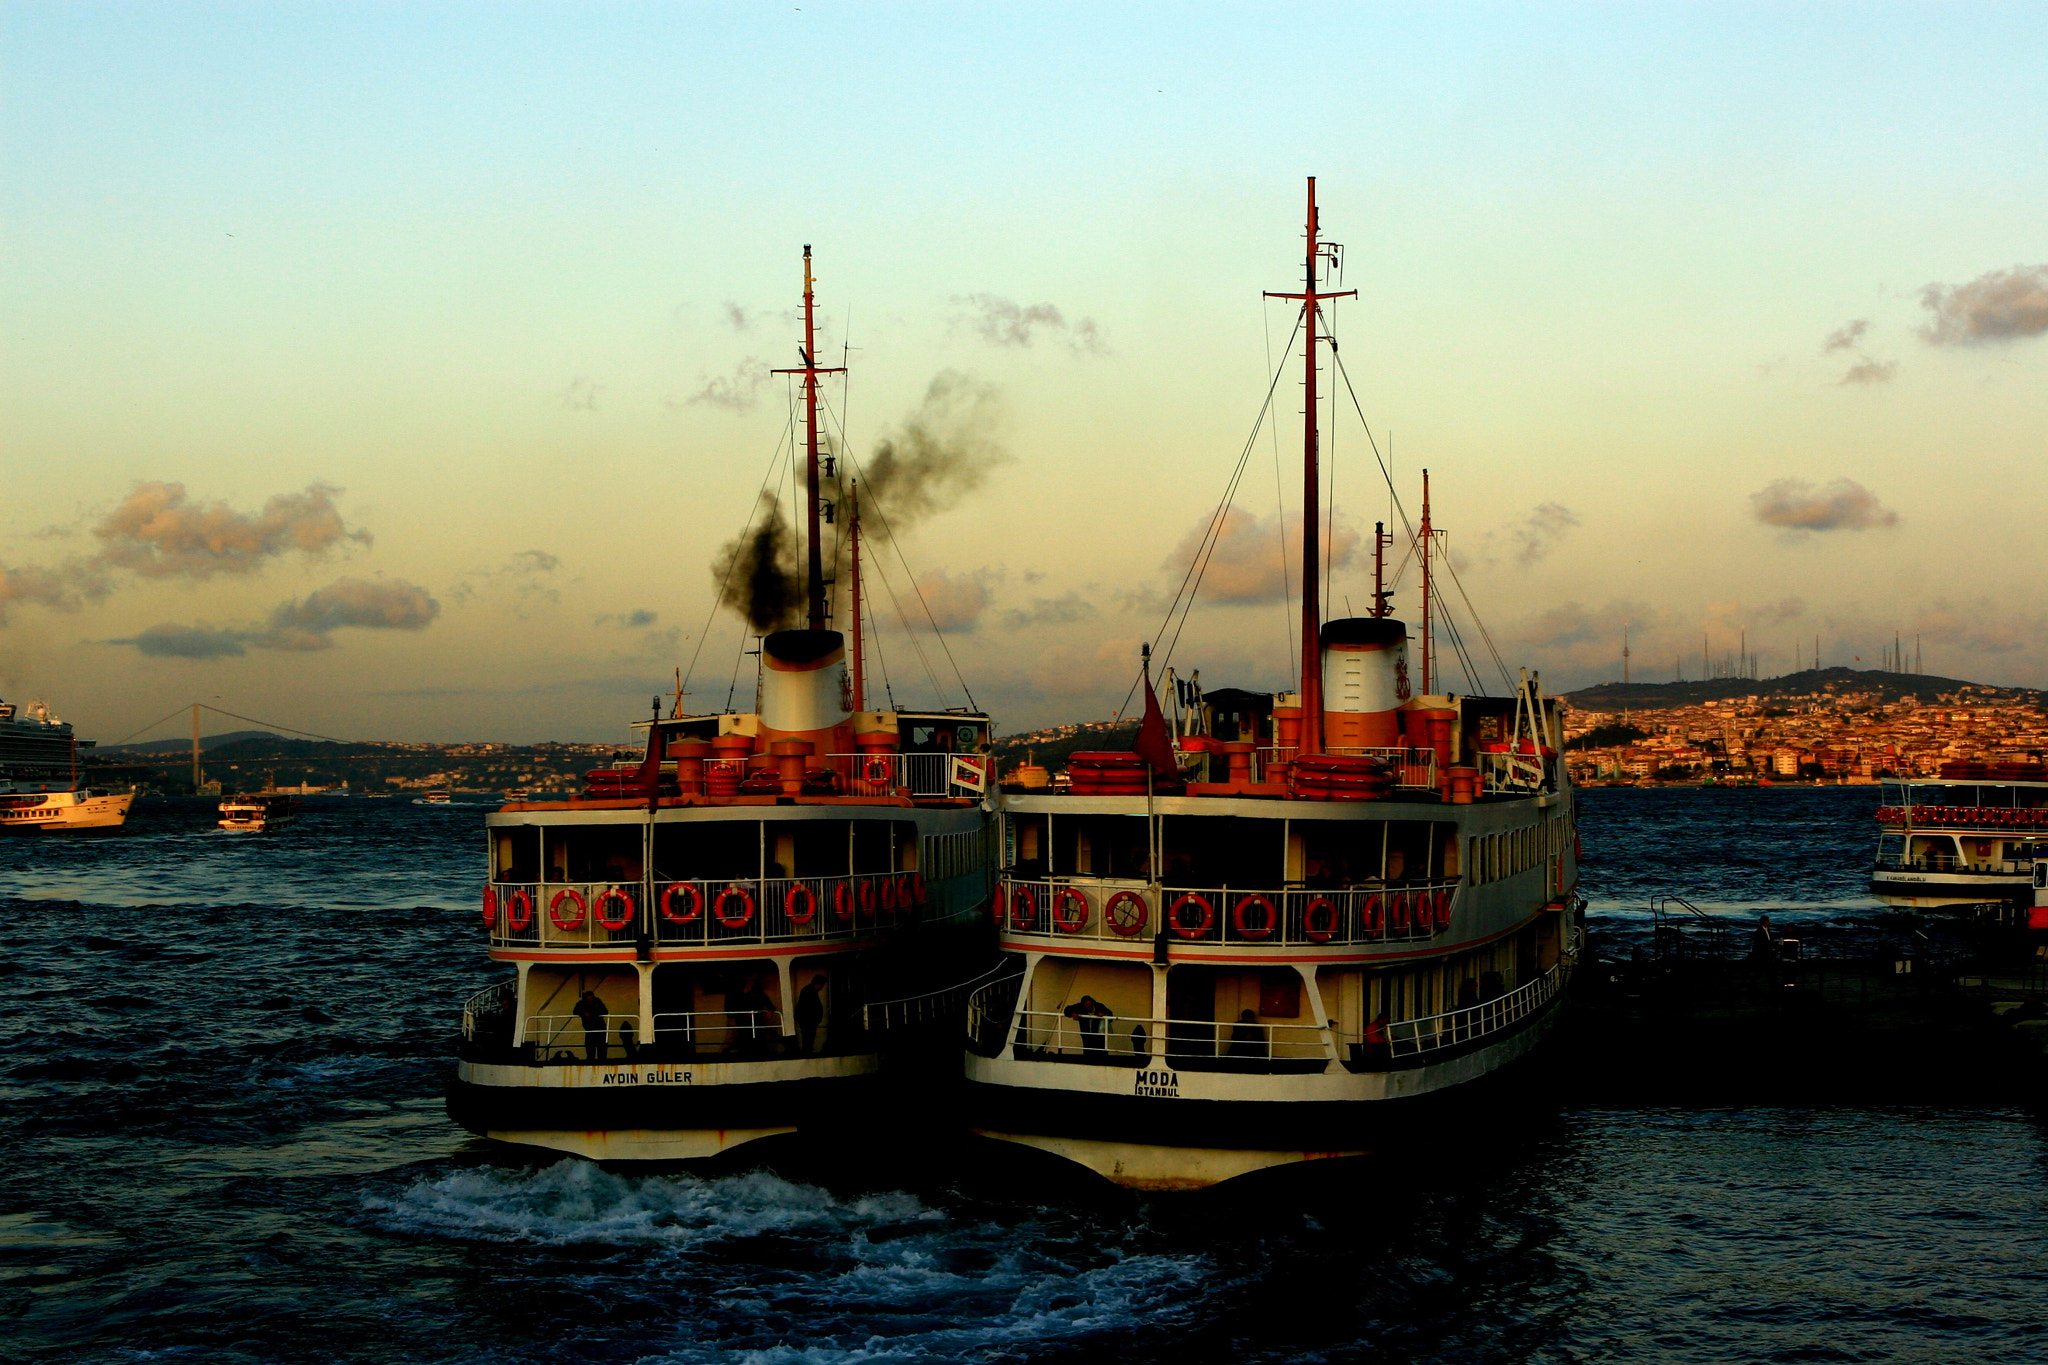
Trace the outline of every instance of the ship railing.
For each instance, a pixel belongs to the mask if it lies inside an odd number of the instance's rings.
[[[518,979],[514,977],[493,984],[474,993],[464,1004],[462,1016],[462,1037],[467,1042],[479,1042],[487,1033],[503,1033],[504,1041],[509,1042],[511,1018],[516,1005]]]
[[[980,1055],[995,1056],[1003,1050],[1009,1023],[1025,976],[1014,960],[999,967],[1001,975],[971,993],[968,998],[966,1019],[968,1046]]]
[[[1141,1066],[1156,1058],[1180,1070],[1294,1070],[1322,1068],[1332,1057],[1332,1036],[1326,1027],[1313,1024],[1161,1019],[1115,1015],[1069,1016],[1063,1011],[1025,1011],[1018,1013],[1015,1037],[1017,1058]]]
[[[1433,790],[1438,787],[1435,750],[1431,748],[1326,746],[1321,752],[1332,755],[1373,757],[1384,763],[1393,777],[1396,789]],[[1264,781],[1278,777],[1299,753],[1298,746],[1264,746],[1254,750],[1253,781]]]
[[[820,877],[571,882],[495,882],[488,887],[485,912],[491,947],[575,950],[632,947],[645,934],[656,947],[851,941],[916,920],[927,895],[917,872]]]
[[[1342,889],[1214,887],[1172,887],[1156,890],[1143,881],[1110,879],[1019,879],[1003,875],[991,910],[1007,933],[1051,939],[1123,943],[1134,948],[1147,947],[1162,928],[1177,942],[1325,948],[1373,944],[1428,941],[1444,933],[1453,921],[1461,879],[1398,882]]]
[[[1013,963],[1001,963],[974,977],[939,990],[891,1000],[866,1003],[861,1006],[862,1027],[870,1032],[900,1029],[959,1019],[963,1002],[977,1001],[995,978],[1020,976]]]
[[[579,1015],[528,1015],[524,1037],[534,1061],[578,1063],[629,1061],[710,1052],[728,1057],[777,1055],[786,1050],[778,1017],[772,1011],[717,1011],[655,1015],[652,1045],[638,1036],[638,1021],[633,1014],[609,1014],[594,1035]]]
[[[967,798],[979,796],[986,787],[990,760],[982,754],[918,753],[831,754],[824,757],[847,795],[877,797],[905,795],[932,798]],[[955,779],[977,773],[981,775],[980,785]]]
[[[1993,875],[2026,875],[2035,865],[2031,858],[1973,861],[1949,855],[1925,855],[1917,858],[1878,857],[1875,861],[1875,870],[1882,871],[1926,872]]]
[[[1394,1021],[1385,1025],[1386,1040],[1382,1045],[1369,1042],[1362,1035],[1342,1034],[1353,1068],[1369,1069],[1473,1043],[1513,1027],[1549,1003],[1561,990],[1565,977],[1562,966],[1553,966],[1535,979],[1500,996],[1427,1017]]]

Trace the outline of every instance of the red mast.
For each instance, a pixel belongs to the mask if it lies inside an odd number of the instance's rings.
[[[1317,286],[1318,267],[1325,260],[1335,260],[1336,246],[1319,242],[1314,176],[1307,180],[1305,279],[1303,293],[1270,293],[1266,296],[1301,300],[1306,338],[1305,361],[1302,648],[1301,682],[1302,722],[1299,754],[1321,753],[1323,746],[1323,714],[1320,646],[1320,562],[1319,435],[1317,421],[1317,348],[1320,299],[1355,296],[1356,291],[1318,292]]]
[[[807,567],[808,627],[814,630],[825,630],[828,615],[820,537],[821,505],[817,386],[819,374],[844,373],[844,367],[820,367],[815,364],[814,283],[811,266],[811,245],[803,247],[804,273],[804,342],[800,351],[803,367],[773,372],[803,374],[806,411]]]
[[[1429,482],[1428,470],[1423,469],[1423,491],[1420,528],[1417,541],[1421,570],[1422,590],[1421,627],[1422,650],[1421,693],[1427,696],[1433,692],[1433,674],[1431,616],[1432,585],[1430,564],[1431,528]]]

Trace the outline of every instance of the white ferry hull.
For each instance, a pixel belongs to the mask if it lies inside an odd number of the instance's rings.
[[[479,1136],[603,1161],[687,1161],[713,1158],[752,1142],[785,1135],[852,1109],[871,1095],[879,1060],[873,1053],[845,1056],[741,1062],[620,1062],[538,1066],[460,1062],[449,1095],[449,1111],[460,1125]]]
[[[1414,1144],[1426,1121],[1423,1111],[1450,1107],[1537,1048],[1554,1025],[1563,992],[1517,1028],[1465,1053],[1415,1066],[1355,1073],[1336,1065],[1316,1074],[1274,1075],[1175,1069],[1160,1058],[1144,1067],[968,1057],[968,1104],[977,1134],[1059,1155],[1125,1188],[1156,1191],[1199,1189],[1257,1171],[1309,1161],[1368,1155]]]
[[[122,825],[134,800],[134,793],[83,796],[70,792],[52,792],[43,797],[41,805],[0,808],[0,832],[57,832],[118,827]]]

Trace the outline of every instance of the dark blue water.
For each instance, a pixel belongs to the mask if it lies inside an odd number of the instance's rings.
[[[1196,1198],[1141,1200],[961,1141],[905,1150],[891,1169],[852,1170],[807,1152],[749,1157],[713,1174],[613,1174],[576,1160],[527,1161],[459,1134],[440,1113],[446,1038],[461,998],[499,974],[477,954],[478,810],[335,801],[274,836],[218,836],[198,805],[145,805],[116,837],[0,841],[0,999],[0,1359],[63,1362],[1709,1361],[2048,1360],[2048,1135],[2018,1111],[1518,1109],[1436,1161],[1332,1163]],[[1588,891],[1613,916],[1674,891],[1735,917],[1770,908],[1819,921],[1869,912],[1861,890],[1874,792],[1848,791],[1595,791],[1585,805]]]

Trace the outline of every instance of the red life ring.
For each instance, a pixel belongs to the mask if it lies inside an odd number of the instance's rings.
[[[991,919],[1000,929],[1005,919],[1005,907],[1008,897],[1007,888],[999,886],[989,899],[989,908]]]
[[[860,914],[867,918],[873,918],[876,906],[876,890],[875,879],[871,877],[862,880],[857,887],[856,900]]]
[[[1369,937],[1378,937],[1383,933],[1385,926],[1385,909],[1383,897],[1376,893],[1367,896],[1361,909],[1361,919],[1364,931]]]
[[[1262,895],[1254,894],[1241,898],[1232,910],[1232,925],[1240,936],[1251,941],[1260,941],[1270,937],[1277,925],[1278,915],[1271,901]],[[1263,908],[1263,924],[1256,928],[1248,927],[1246,911],[1254,906]]]
[[[1027,886],[1019,884],[1012,886],[1008,910],[1010,925],[1014,931],[1029,931],[1034,926],[1037,910],[1036,894]]]
[[[1135,892],[1124,890],[1116,893],[1105,903],[1103,914],[1105,921],[1118,936],[1129,937],[1141,934],[1149,918],[1149,908],[1144,898]]]
[[[1411,905],[1409,893],[1405,891],[1397,891],[1392,895],[1389,913],[1389,926],[1393,933],[1404,934],[1409,932],[1411,924]]]
[[[713,912],[720,924],[728,928],[740,928],[750,923],[755,913],[756,905],[752,892],[734,882],[720,892],[713,904]],[[740,899],[742,908],[738,915],[729,917],[725,908],[728,900],[735,896]]]
[[[915,908],[916,873],[904,873],[895,879],[896,904],[899,911],[908,912]]]
[[[1340,922],[1340,913],[1334,902],[1327,897],[1318,896],[1310,901],[1302,910],[1303,933],[1313,942],[1325,943],[1334,937]]]
[[[565,888],[554,895],[549,906],[550,918],[556,928],[565,932],[574,930],[583,924],[587,913],[587,903],[581,893],[572,888]],[[574,919],[565,919],[560,911],[564,900],[573,902],[575,909]]]
[[[1090,909],[1086,896],[1075,887],[1065,885],[1054,897],[1051,910],[1053,923],[1060,932],[1069,934],[1078,933],[1086,924]]]
[[[881,881],[879,896],[880,907],[885,911],[894,911],[897,907],[897,883],[894,877],[883,877]]]
[[[597,923],[608,931],[624,928],[635,918],[637,907],[631,894],[625,888],[614,886],[609,888],[597,898],[593,908]],[[615,900],[624,903],[624,914],[615,920],[606,915],[606,907]]]
[[[700,886],[693,882],[679,882],[670,884],[662,893],[658,905],[662,917],[670,922],[678,924],[688,924],[700,918],[705,908],[705,896]],[[672,903],[679,891],[689,898],[688,908],[681,913],[677,913]]]
[[[1186,892],[1173,902],[1168,914],[1169,924],[1174,934],[1184,940],[1194,940],[1207,935],[1215,925],[1215,909],[1209,900],[1195,892]],[[1192,904],[1200,913],[1199,923],[1191,925],[1185,922],[1181,911]]]
[[[804,882],[793,882],[785,896],[784,905],[785,914],[791,924],[800,926],[809,924],[817,915],[819,907],[817,897]],[[801,912],[796,906],[800,897],[803,903]]]
[[[863,780],[873,785],[884,785],[889,784],[894,774],[894,764],[891,759],[880,756],[872,756],[864,763],[862,771]]]
[[[1450,888],[1442,888],[1436,892],[1434,904],[1434,917],[1436,928],[1440,931],[1446,930],[1450,927],[1453,912],[1454,894]]]
[[[524,931],[532,922],[534,915],[534,907],[531,895],[522,887],[513,891],[506,903],[506,923],[508,928],[515,932]]]
[[[482,920],[485,926],[495,928],[498,917],[498,900],[495,887],[487,886],[483,892],[482,909]]]
[[[832,897],[833,910],[836,917],[843,922],[849,923],[855,918],[855,905],[856,897],[852,884],[842,880],[835,886]]]

